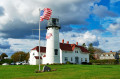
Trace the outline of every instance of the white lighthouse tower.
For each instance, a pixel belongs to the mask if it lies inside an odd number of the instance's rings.
[[[46,40],[47,38],[46,47],[46,59],[45,63],[47,64],[47,63],[51,64],[56,63],[60,63],[60,52],[59,37],[59,28],[60,30],[59,19],[57,18],[51,18],[48,22],[48,24],[46,28],[47,29]]]

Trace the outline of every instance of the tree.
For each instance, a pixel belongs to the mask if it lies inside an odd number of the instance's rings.
[[[116,51],[119,53],[120,53],[120,50]]]
[[[4,57],[8,57],[9,56],[5,53],[2,53],[1,55],[1,59],[4,59]]]
[[[85,48],[86,48],[86,44],[84,43],[81,45]]]
[[[19,52],[15,52],[11,57],[11,59],[15,62],[20,61],[24,61],[26,58],[26,53],[22,51],[17,51]]]
[[[1,59],[1,54],[0,56],[0,61]]]
[[[26,52],[26,57],[25,59],[27,62],[30,56],[29,51],[27,54]]]
[[[89,52],[93,54],[95,51],[95,50],[92,43],[90,43],[88,49]]]
[[[95,52],[95,53],[100,54],[105,52],[105,51],[99,48],[94,48]]]
[[[90,53],[90,60],[93,59],[95,59],[93,55],[95,51],[95,50],[92,43],[90,43],[88,49],[88,50]]]

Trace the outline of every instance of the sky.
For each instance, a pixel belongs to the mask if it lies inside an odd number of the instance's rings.
[[[60,43],[64,38],[65,42],[68,41],[72,44],[78,42],[79,45],[81,45],[85,42],[87,46],[88,45],[92,42],[95,47],[100,48],[107,52],[110,51],[116,51],[120,50],[120,8],[119,10],[120,4],[120,0],[56,0],[6,0],[0,0],[0,54],[4,52],[8,54],[8,55],[12,55],[14,52],[19,51],[29,52],[32,48],[38,45],[38,40],[39,38],[38,33],[39,35],[38,30],[32,30],[34,29],[38,29],[39,27],[39,9],[50,8],[52,9],[52,15],[51,17],[55,18],[59,18],[61,27],[59,35],[60,35]],[[47,21],[44,20],[41,24],[41,29],[45,29],[41,31],[41,44],[42,46],[46,46],[46,38],[45,40],[46,32],[45,28],[47,25]]]

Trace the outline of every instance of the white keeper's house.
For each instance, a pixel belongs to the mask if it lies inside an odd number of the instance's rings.
[[[40,50],[40,62],[41,64],[45,64],[50,63],[48,64],[61,63],[66,63],[68,61],[72,63],[81,64],[83,62],[89,62],[89,53],[87,49],[77,44],[79,43],[77,41],[76,44],[69,44],[69,42],[68,40],[65,44],[64,40],[64,38],[60,44],[59,39],[59,31],[60,27],[59,23],[59,19],[55,18],[51,18],[48,22],[48,26],[46,27],[47,31],[46,38],[47,39],[46,43],[46,47],[42,47],[41,45]],[[34,47],[36,48],[31,49],[30,53],[29,64],[31,65],[35,65],[39,64],[39,46]]]

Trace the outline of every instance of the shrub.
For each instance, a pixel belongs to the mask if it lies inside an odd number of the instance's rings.
[[[116,64],[116,60],[114,59],[108,59],[110,60],[107,59],[105,60],[90,60],[90,63],[97,64]]]
[[[45,64],[48,65],[49,65],[49,63]]]
[[[92,65],[92,63],[83,62],[80,64],[88,65]]]
[[[67,60],[66,64],[74,64],[72,63],[68,61]]]

